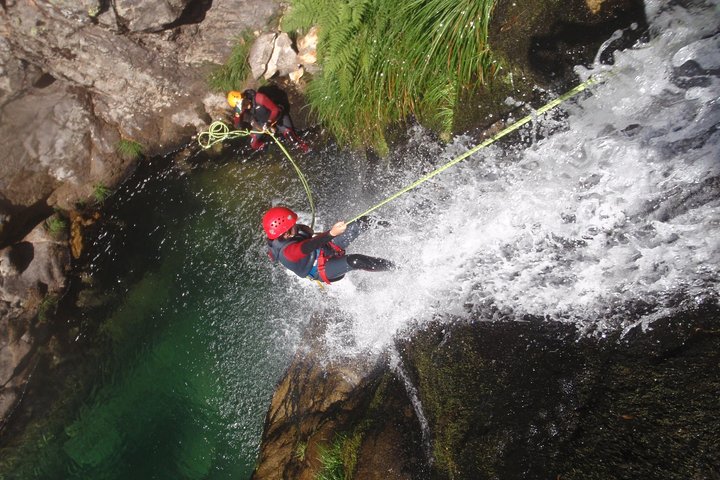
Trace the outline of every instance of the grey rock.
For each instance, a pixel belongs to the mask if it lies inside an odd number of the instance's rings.
[[[258,79],[266,75],[268,71],[268,64],[273,54],[275,41],[277,37],[277,33],[267,33],[259,36],[253,44],[249,52],[248,61],[250,65],[253,78]]]
[[[165,26],[178,20],[183,11],[190,2],[189,0],[156,0],[152,1],[144,0],[115,0],[114,5],[116,13],[120,19],[130,31],[137,32],[145,31],[152,32],[163,30]]]

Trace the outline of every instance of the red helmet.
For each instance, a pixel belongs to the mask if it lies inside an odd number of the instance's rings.
[[[263,227],[269,239],[272,240],[276,239],[289,230],[297,223],[297,214],[288,208],[279,206],[270,209],[264,214],[262,222],[263,223]]]

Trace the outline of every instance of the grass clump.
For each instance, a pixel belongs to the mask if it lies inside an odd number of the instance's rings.
[[[55,314],[59,301],[59,297],[54,294],[47,294],[43,299],[38,306],[38,319],[40,323],[45,323],[51,316]]]
[[[58,214],[54,214],[48,218],[45,222],[45,227],[52,237],[56,238],[60,237],[67,231],[68,227],[68,223],[66,219]]]
[[[362,435],[358,433],[351,436],[341,435],[337,436],[331,445],[327,448],[321,449],[320,458],[322,469],[318,474],[316,480],[347,480],[351,479],[357,463],[357,453],[361,443]]]
[[[95,199],[98,203],[102,203],[112,194],[112,190],[108,187],[102,184],[94,185],[93,195]]]
[[[411,0],[400,3],[390,0],[293,0],[291,8],[283,22],[284,30],[304,30],[314,25],[319,25],[318,54],[322,70],[308,85],[307,96],[311,109],[330,130],[341,144],[355,147],[370,146],[382,153],[387,151],[385,133],[391,124],[401,122],[412,116],[425,125],[446,135],[450,133],[461,89],[483,84],[491,69],[491,61],[487,41],[489,20],[494,0]]]
[[[248,55],[254,40],[254,34],[248,30],[241,35],[232,50],[229,58],[226,64],[219,67],[212,72],[208,79],[208,85],[211,90],[219,93],[234,90],[241,90],[245,80],[250,72],[250,66],[248,62]]]
[[[132,140],[122,139],[118,141],[115,149],[117,154],[122,158],[126,160],[134,160],[138,158],[142,155],[144,151],[144,147],[138,142]]]

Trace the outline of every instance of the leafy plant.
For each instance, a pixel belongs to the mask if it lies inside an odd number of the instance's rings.
[[[357,460],[357,454],[362,438],[359,433],[352,436],[342,435],[337,436],[331,445],[327,448],[321,449],[320,458],[322,469],[317,476],[317,480],[347,480],[351,478],[356,466]]]
[[[142,155],[144,151],[144,147],[138,142],[132,140],[122,139],[118,141],[115,149],[117,154],[124,159],[129,160],[134,160],[138,158]]]
[[[106,186],[102,184],[96,184],[94,187],[93,195],[97,202],[101,203],[105,201],[111,194],[112,190]]]
[[[254,40],[254,36],[252,32],[248,30],[241,34],[236,44],[233,48],[229,58],[225,65],[219,67],[211,73],[208,80],[208,84],[211,90],[217,92],[224,92],[241,89],[244,82],[250,72],[250,66],[248,62],[248,55]]]
[[[290,11],[283,21],[283,28],[304,30],[314,25],[319,25],[318,53],[322,71],[309,82],[307,96],[311,109],[341,143],[356,147],[372,146],[381,153],[387,150],[385,133],[391,124],[401,122],[413,116],[426,125],[448,135],[451,129],[461,87],[474,87],[485,82],[492,65],[487,41],[489,20],[494,0],[411,0],[399,3],[392,0],[293,0]]]
[[[299,442],[296,446],[295,453],[295,457],[299,460],[304,462],[305,458],[307,447],[307,443],[305,442]]]
[[[58,214],[55,214],[46,219],[45,224],[46,228],[50,234],[54,237],[60,236],[67,231],[68,225],[67,220],[63,217]]]

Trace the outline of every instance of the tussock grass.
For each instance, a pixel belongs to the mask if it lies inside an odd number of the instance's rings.
[[[385,133],[390,125],[404,121],[412,116],[425,125],[447,136],[451,130],[461,88],[483,84],[490,70],[491,60],[487,43],[488,26],[494,0],[411,0],[399,3],[394,0],[292,0],[291,7],[282,24],[284,30],[303,30],[319,25],[318,53],[322,71],[308,84],[307,95],[311,110],[329,129],[342,145],[373,147],[382,154],[387,152]]]
[[[140,157],[144,153],[144,149],[143,145],[138,142],[132,140],[124,139],[120,139],[116,145],[115,150],[118,155],[122,158],[126,160],[135,160]]]
[[[95,184],[93,188],[93,196],[98,203],[102,203],[112,194],[112,190],[108,187],[102,184]]]
[[[229,58],[227,62],[213,71],[208,78],[208,85],[211,90],[218,93],[226,93],[232,90],[242,90],[244,83],[250,72],[250,66],[248,62],[248,58],[249,52],[255,38],[252,32],[248,30],[241,34],[232,50]]]
[[[321,450],[320,457],[320,461],[322,465],[322,471],[317,474],[317,480],[346,480],[351,478],[356,466],[357,460],[357,454],[362,438],[361,434],[357,434],[350,436],[342,435],[337,436],[330,446]]]
[[[47,230],[53,237],[57,238],[63,236],[68,229],[68,223],[66,219],[57,213],[46,219],[45,224]]]

